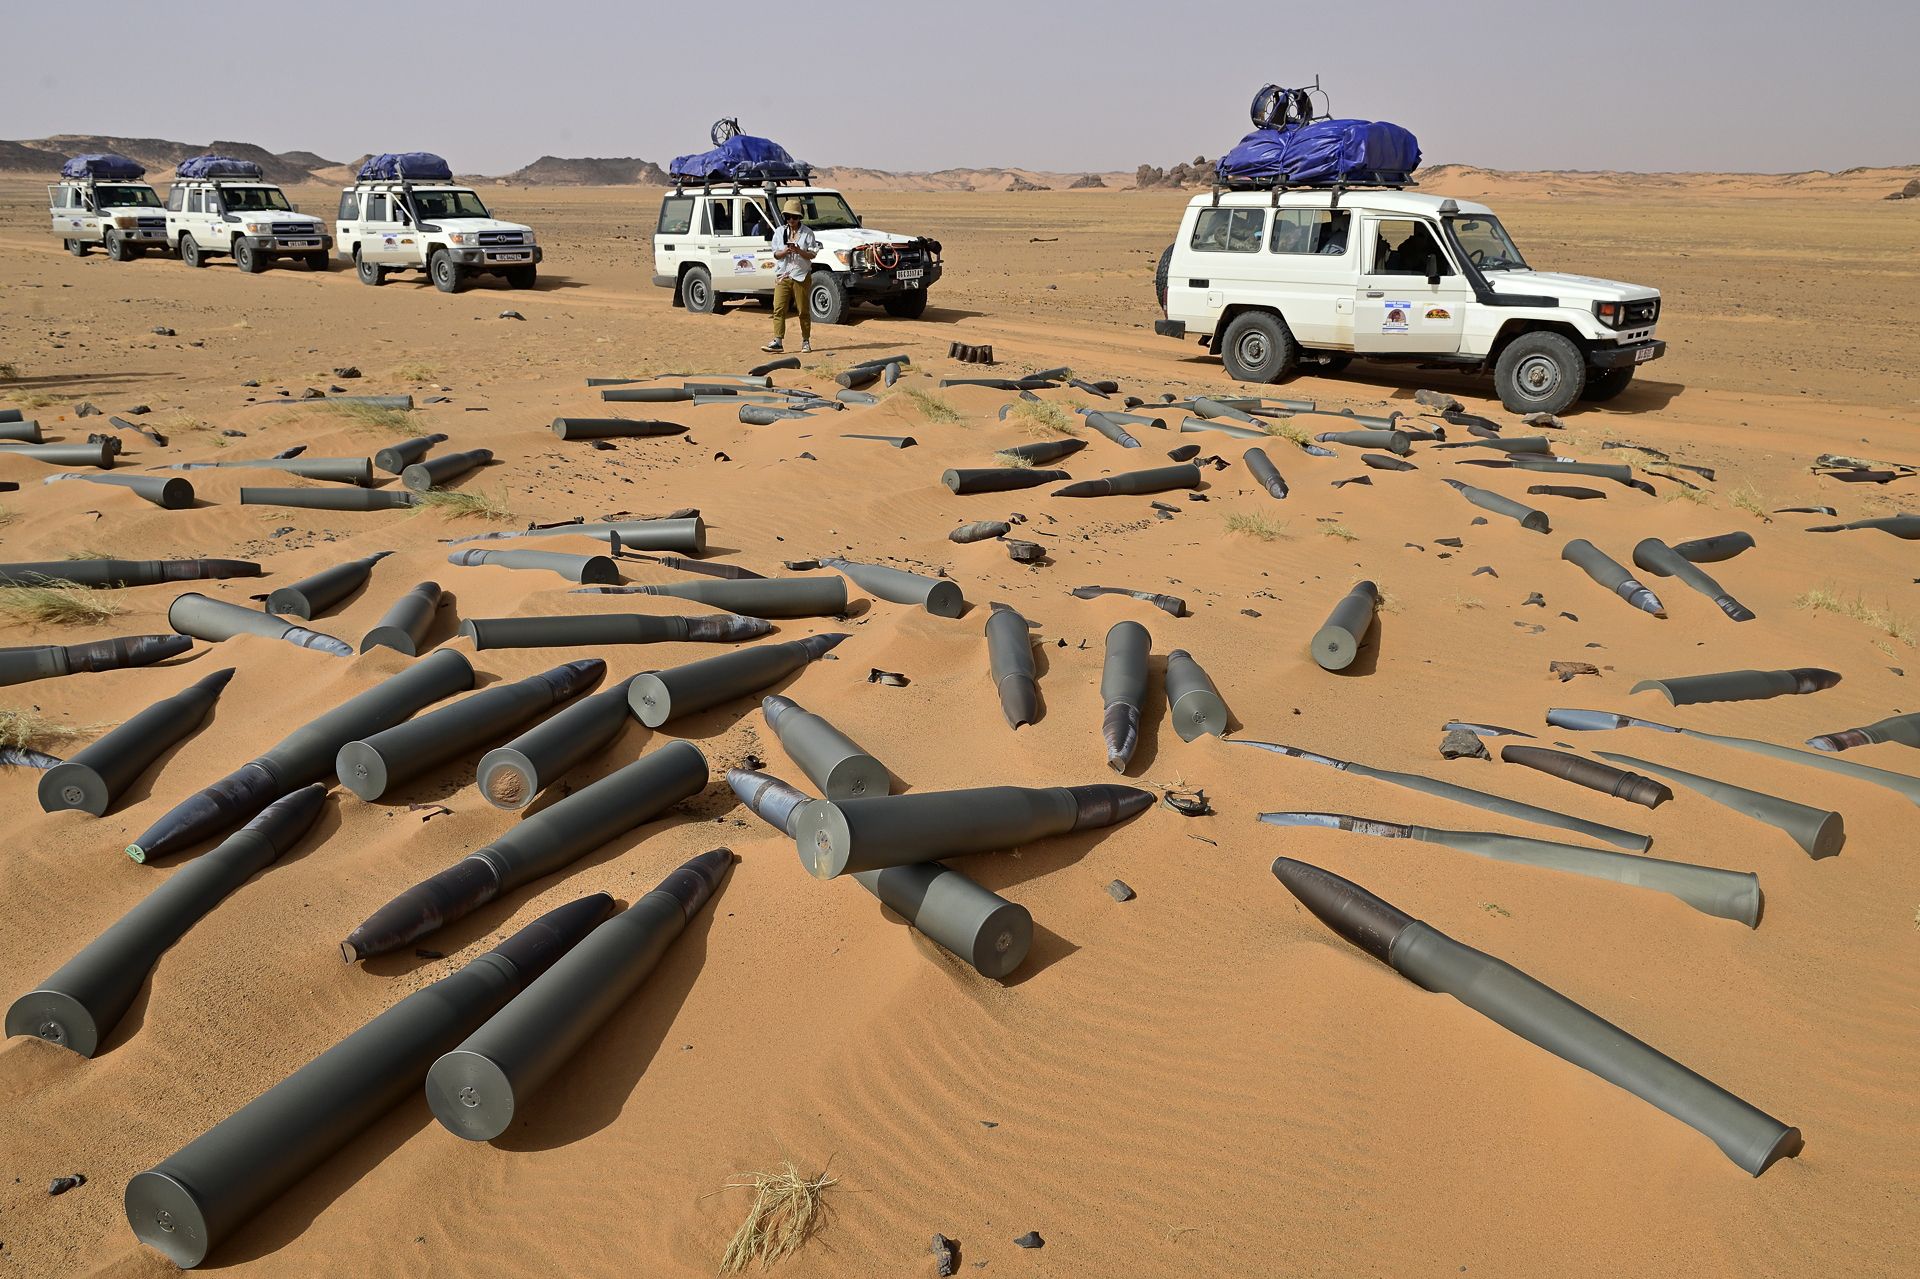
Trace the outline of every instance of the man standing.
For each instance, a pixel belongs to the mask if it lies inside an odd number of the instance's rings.
[[[811,262],[821,249],[817,237],[803,223],[803,203],[797,198],[788,198],[781,203],[782,225],[772,237],[772,255],[776,262],[773,319],[773,340],[762,349],[769,352],[782,352],[787,315],[790,309],[798,313],[802,339],[801,351],[810,352],[810,331],[811,319],[808,298]]]

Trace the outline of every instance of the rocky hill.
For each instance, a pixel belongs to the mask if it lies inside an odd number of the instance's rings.
[[[654,162],[632,157],[610,158],[566,158],[544,155],[532,163],[506,176],[506,181],[519,184],[570,186],[617,186],[628,185],[669,186],[667,174]]]
[[[307,151],[275,153],[251,143],[217,140],[203,144],[191,144],[163,139],[89,135],[57,135],[46,138],[14,142],[0,141],[0,173],[55,177],[65,159],[71,155],[110,152],[126,156],[146,167],[150,179],[165,180],[180,161],[191,156],[210,153],[250,160],[260,164],[268,181],[291,185],[312,180],[314,171],[336,163]]]

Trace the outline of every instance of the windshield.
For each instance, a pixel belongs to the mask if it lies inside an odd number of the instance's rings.
[[[465,190],[415,190],[412,194],[415,211],[421,220],[432,222],[471,218],[482,219],[491,216],[476,194]]]
[[[156,192],[150,187],[142,185],[99,185],[95,188],[98,208],[135,207],[161,208],[161,202]]]
[[[1469,260],[1482,271],[1530,269],[1498,220],[1486,214],[1450,217],[1449,222]]]
[[[810,228],[816,230],[852,229],[858,225],[855,216],[844,198],[836,193],[812,193],[783,198],[799,199],[804,207],[803,222]]]
[[[276,187],[239,187],[225,186],[220,188],[221,197],[226,211],[235,213],[272,210],[291,211],[291,207],[284,193]]]

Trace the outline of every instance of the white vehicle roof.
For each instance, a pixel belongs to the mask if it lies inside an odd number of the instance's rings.
[[[764,196],[767,192],[767,187],[747,182],[737,183],[716,183],[709,185],[687,185],[682,189],[675,189],[669,192],[668,196],[683,196],[706,195],[729,198],[739,195]],[[776,201],[787,197],[820,194],[843,195],[838,189],[821,186],[782,184],[771,188]]]
[[[358,181],[341,188],[346,191],[375,188],[396,189],[406,186],[418,191],[450,190],[455,191],[474,191],[473,186],[445,180],[409,181],[404,183],[400,180],[381,179],[375,180]]]
[[[1495,216],[1492,209],[1482,204],[1440,195],[1392,189],[1349,189],[1339,191],[1337,207],[1427,217],[1439,217],[1443,205],[1450,203],[1454,206],[1445,212]],[[1330,188],[1297,188],[1278,192],[1277,208],[1327,208],[1334,203],[1335,192]],[[1276,207],[1275,194],[1267,190],[1222,191],[1217,199],[1220,206],[1234,208]],[[1216,202],[1213,193],[1203,193],[1192,198],[1188,207],[1211,206]]]

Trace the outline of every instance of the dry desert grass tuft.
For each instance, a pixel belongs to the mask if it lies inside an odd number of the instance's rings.
[[[1239,533],[1265,541],[1274,541],[1288,536],[1288,522],[1253,513],[1232,513],[1225,518],[1225,528],[1230,533]]]
[[[67,581],[54,579],[38,585],[0,588],[0,615],[16,621],[54,625],[82,625],[100,622],[125,612],[123,608],[89,589]]]
[[[962,416],[948,401],[934,393],[919,388],[909,388],[904,392],[930,424],[947,424],[961,422]]]
[[[452,518],[474,518],[502,522],[511,521],[515,516],[502,496],[478,491],[433,490],[419,495],[416,510],[436,510]]]
[[[824,1192],[839,1181],[824,1171],[815,1177],[803,1177],[789,1159],[778,1172],[746,1174],[747,1179],[727,1183],[729,1188],[751,1188],[756,1195],[747,1215],[726,1248],[719,1266],[721,1274],[739,1274],[757,1260],[763,1269],[792,1254],[825,1224]]]
[[[1022,400],[1015,403],[1009,416],[1022,419],[1029,433],[1043,438],[1057,436],[1078,436],[1079,424],[1073,415],[1059,405],[1046,401]]]
[[[0,748],[48,752],[52,748],[80,738],[92,736],[96,730],[65,725],[51,720],[36,711],[0,708]]]
[[[357,425],[404,435],[413,433],[414,421],[407,410],[385,408],[361,403],[326,401],[314,402],[322,410],[351,419]]]

